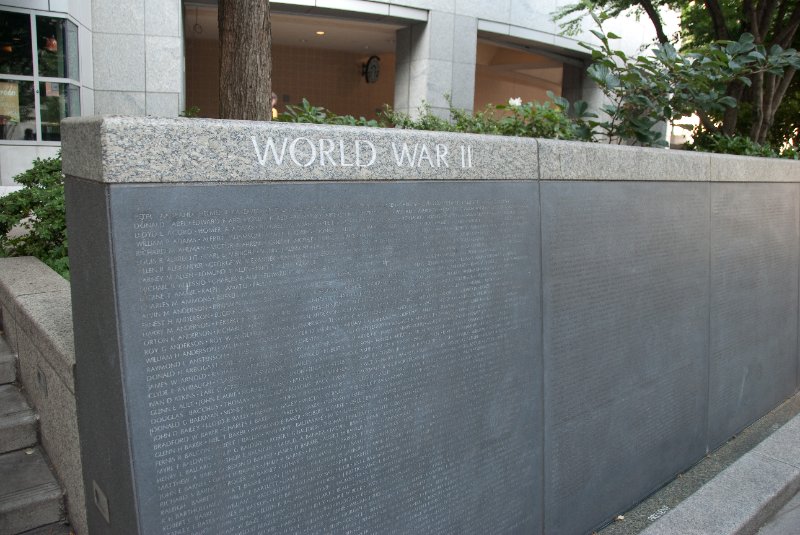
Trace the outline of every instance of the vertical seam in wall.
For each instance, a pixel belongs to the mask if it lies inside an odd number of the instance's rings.
[[[147,17],[146,16],[147,8],[146,6],[147,0],[144,0],[142,4],[143,12],[143,39],[144,61],[144,106],[143,115],[148,116],[147,109],[148,94],[147,87],[147,21],[146,23]]]
[[[546,416],[545,403],[546,398],[545,393],[545,376],[544,331],[544,283],[543,260],[544,252],[542,199],[541,180],[541,156],[539,140],[535,140],[536,160],[536,187],[538,199],[539,247],[539,283],[540,295],[539,310],[540,352],[539,357],[541,362],[540,385],[540,409],[541,435],[540,439],[541,455],[540,467],[541,471],[540,507],[541,507],[540,529],[539,533],[545,533],[545,526],[546,504],[545,495],[547,487],[546,482],[546,447],[545,432],[546,428],[545,421]]]
[[[797,228],[796,238],[798,249],[798,271],[796,280],[798,288],[797,308],[796,309],[798,326],[796,331],[795,358],[796,375],[795,392],[800,389],[800,186],[795,182],[795,205],[797,209],[796,216],[796,230]]]
[[[708,273],[707,280],[708,286],[707,309],[707,330],[706,353],[706,380],[707,378],[705,393],[705,413],[704,417],[705,421],[705,453],[708,454],[710,449],[710,414],[711,362],[712,356],[711,352],[712,344],[711,318],[712,310],[712,291],[713,289],[712,280],[712,187],[711,180],[706,182],[707,207],[707,249],[708,253],[707,260],[707,265]]]

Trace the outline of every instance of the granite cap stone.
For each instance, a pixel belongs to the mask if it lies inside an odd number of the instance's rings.
[[[711,155],[702,153],[593,143],[553,140],[539,140],[540,180],[650,181],[707,181],[710,174]],[[798,179],[800,179],[800,166],[798,166]]]
[[[207,119],[133,117],[112,117],[67,118],[63,123],[63,168],[66,175],[107,183],[246,182],[285,181],[444,180],[537,180],[538,174],[537,141],[533,139],[395,129]]]
[[[778,158],[751,157],[734,155],[714,154],[711,167],[709,181],[728,182],[800,182],[800,162],[793,160]]]

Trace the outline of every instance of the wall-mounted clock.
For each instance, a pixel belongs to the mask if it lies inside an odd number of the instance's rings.
[[[378,79],[380,72],[380,58],[377,56],[371,56],[368,60],[363,66],[362,73],[365,78],[367,83],[375,83]]]

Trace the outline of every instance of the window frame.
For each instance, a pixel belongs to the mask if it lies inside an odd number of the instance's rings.
[[[39,46],[36,19],[40,17],[62,19],[75,25],[78,31],[76,41],[78,65],[75,71],[80,77],[80,25],[67,14],[48,11],[12,8],[13,7],[0,6],[0,11],[27,14],[29,20],[31,35],[31,50],[29,51],[32,56],[32,75],[0,74],[0,80],[32,82],[34,90],[34,103],[36,140],[12,139],[0,139],[0,145],[21,145],[61,146],[61,141],[46,141],[42,139],[41,94],[40,88],[42,83],[52,82],[62,84],[70,84],[76,86],[78,90],[78,101],[81,112],[83,107],[82,98],[82,86],[79,80],[68,78],[39,76]]]

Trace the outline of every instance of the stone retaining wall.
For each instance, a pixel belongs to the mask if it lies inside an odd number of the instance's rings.
[[[27,396],[40,418],[40,441],[51,461],[56,475],[67,495],[66,502],[70,521],[76,534],[83,535],[87,534],[76,411],[74,380],[75,358],[73,344],[71,301],[69,283],[37,259],[30,257],[0,258],[0,306],[2,326],[9,343],[19,359],[19,379]]]

